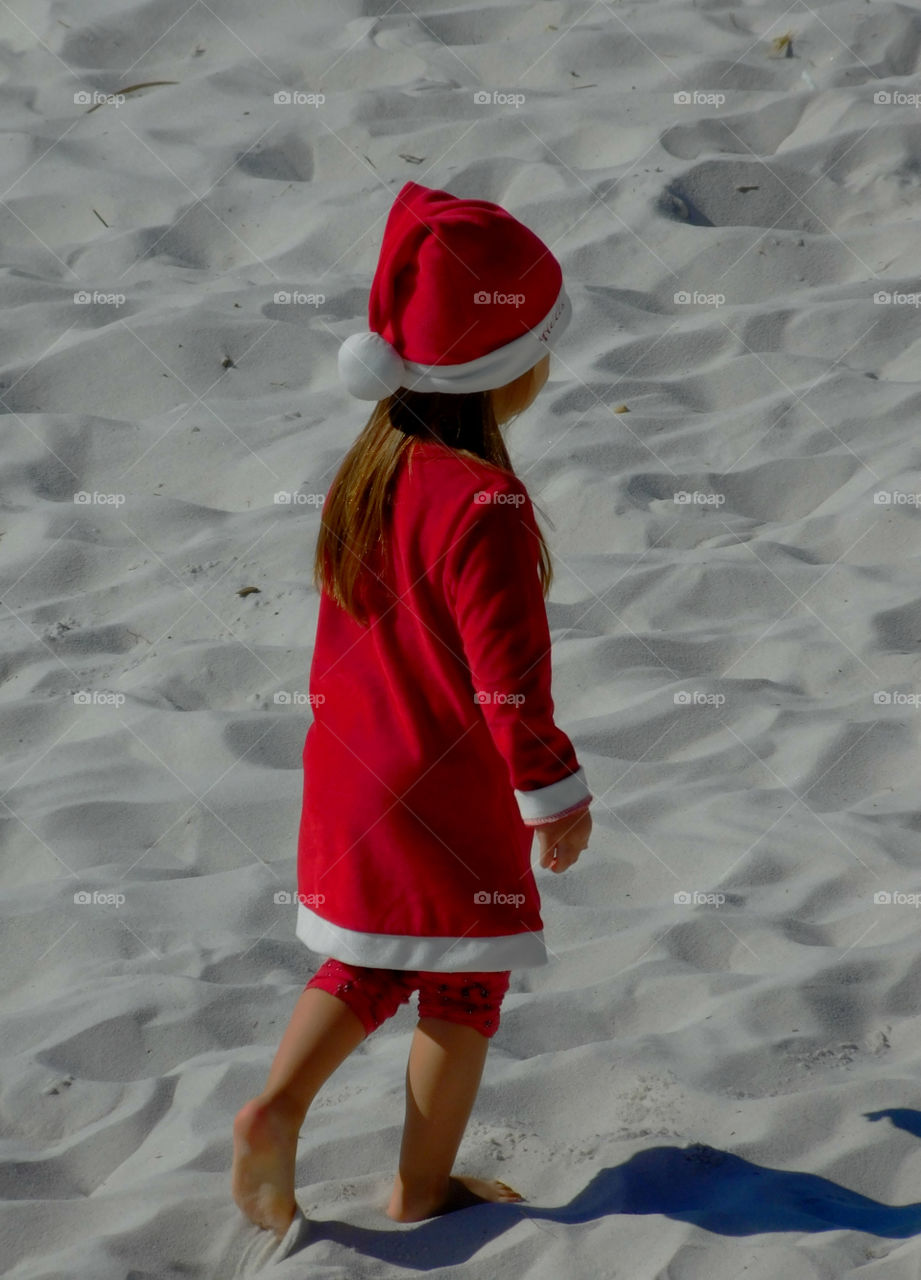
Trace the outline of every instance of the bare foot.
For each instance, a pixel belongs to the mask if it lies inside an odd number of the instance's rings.
[[[486,1180],[473,1177],[451,1175],[448,1180],[448,1191],[440,1201],[433,1203],[416,1202],[412,1203],[395,1188],[386,1212],[389,1217],[399,1222],[413,1222],[480,1204],[494,1202],[516,1202],[525,1199],[522,1195],[500,1180]]]
[[[234,1200],[246,1216],[259,1227],[273,1230],[280,1236],[284,1235],[295,1216],[294,1179],[296,1151],[300,1121],[281,1101],[268,1103],[256,1098],[246,1103],[237,1114],[233,1127],[234,1143],[232,1190]]]

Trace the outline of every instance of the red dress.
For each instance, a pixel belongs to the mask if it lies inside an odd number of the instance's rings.
[[[392,591],[377,587],[365,600],[373,625],[363,628],[323,592],[309,682],[313,714],[303,749],[303,801],[298,844],[298,936],[310,949],[346,962],[370,967],[449,972],[503,970],[547,963],[539,896],[529,860],[534,826],[586,806],[592,798],[571,741],[554,723],[549,627],[538,575],[537,525],[524,483],[434,441],[413,441],[395,477],[390,530]]]

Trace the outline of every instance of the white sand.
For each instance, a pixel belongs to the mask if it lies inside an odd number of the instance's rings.
[[[921,892],[918,846],[919,522],[914,498],[876,504],[874,493],[916,494],[920,313],[910,302],[874,304],[874,293],[917,290],[921,169],[918,108],[873,95],[918,92],[921,9],[909,3],[564,3],[286,3],[9,0],[0,7],[2,356],[2,907],[0,1268],[16,1280],[385,1276],[701,1278],[917,1277],[921,1205],[918,908],[873,894]],[[576,315],[539,401],[510,431],[513,458],[547,523],[558,574],[550,605],[557,710],[596,791],[594,844],[564,877],[538,871],[554,965],[515,974],[458,1168],[511,1181],[529,1202],[402,1228],[382,1214],[398,1151],[411,1007],[378,1030],[329,1082],[306,1121],[298,1166],[299,1219],[282,1248],[244,1221],[228,1195],[232,1115],[261,1084],[298,991],[320,961],[294,938],[294,861],[307,707],[273,702],[278,690],[305,692],[318,603],[310,579],[318,506],[274,503],[278,490],[321,495],[368,412],[338,386],[337,344],[366,323],[367,290],[391,199],[406,179],[501,202],[551,243],[563,264]],[[89,113],[73,97],[156,80],[171,80]],[[323,303],[276,304],[277,289],[325,294]],[[274,103],[284,89],[326,95],[322,105]],[[124,303],[74,304],[79,290],[124,294]],[[525,95],[522,105],[473,99],[491,90]],[[794,56],[771,56],[771,40],[790,30]],[[675,92],[725,94],[725,101],[674,102]],[[124,502],[74,503],[75,492],[124,496]],[[122,901],[75,903],[75,893],[122,894]],[[675,304],[679,289],[726,300]],[[680,490],[724,499],[678,504]],[[678,890],[724,899],[675,903]]]

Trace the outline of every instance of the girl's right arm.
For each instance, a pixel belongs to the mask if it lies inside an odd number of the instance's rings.
[[[557,848],[556,870],[573,863],[586,842],[591,823],[584,807],[593,799],[570,739],[555,723],[551,686],[551,644],[545,604],[538,576],[538,532],[527,490],[517,478],[503,477],[486,486],[463,514],[445,564],[446,588],[477,698],[496,746],[506,762],[524,824],[538,828],[542,853]]]

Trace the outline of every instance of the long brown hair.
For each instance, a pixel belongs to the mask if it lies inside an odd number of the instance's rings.
[[[416,439],[437,439],[461,455],[494,466],[500,474],[515,475],[499,425],[522,411],[531,402],[536,366],[504,386],[494,390],[462,394],[417,392],[401,387],[392,395],[377,402],[366,424],[341,463],[323,504],[314,565],[314,583],[318,591],[325,591],[360,624],[366,625],[366,612],[358,589],[371,578],[383,584],[386,567],[383,553],[395,474],[402,457]],[[539,576],[544,597],[549,593],[553,575],[550,552],[539,528]]]

